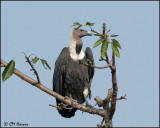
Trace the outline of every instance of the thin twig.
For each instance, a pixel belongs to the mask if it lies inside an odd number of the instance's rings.
[[[102,57],[101,56],[101,60],[108,62],[107,61],[107,60]]]
[[[58,109],[58,106],[57,106],[50,104],[49,105],[49,106],[54,107]]]
[[[26,56],[27,55],[23,52],[20,52],[16,54],[16,57],[15,55],[13,59],[15,59],[18,55],[22,53]]]
[[[30,58],[26,56],[24,57],[28,60],[25,62],[28,62],[35,74],[37,78],[38,84],[42,83],[40,81],[40,79],[38,73],[34,67],[29,59]]]
[[[112,59],[108,64],[107,66],[100,67],[94,66],[96,65],[91,65],[87,63],[83,62],[84,65],[87,66],[91,66],[93,68],[102,69],[110,67],[111,69],[111,63]]]
[[[33,55],[36,56],[35,54],[31,54],[28,58],[31,58],[29,57]]]
[[[84,63],[84,65],[89,66],[91,66],[93,68],[102,69],[107,68],[111,66],[111,64],[106,65],[108,66],[99,67],[92,65],[90,65],[86,63]]]
[[[97,34],[101,34],[97,32],[93,29],[91,29],[91,31]]]
[[[127,100],[126,95],[125,93],[125,95],[120,97],[121,98],[117,98],[117,100],[122,100],[123,99]]]
[[[105,32],[106,27],[106,23],[103,23],[103,28],[102,26],[103,30],[103,38],[106,39]]]
[[[72,107],[68,108],[67,105],[65,105],[61,107],[65,109],[72,110],[73,108]],[[49,106],[54,107],[58,109],[58,106],[57,106],[50,104],[49,105]]]

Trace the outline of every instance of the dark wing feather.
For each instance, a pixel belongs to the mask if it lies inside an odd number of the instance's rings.
[[[92,52],[90,48],[88,46],[85,51],[86,55],[86,58],[93,62],[94,62],[94,60]],[[91,85],[94,74],[94,68],[93,68],[90,66],[88,66],[89,82],[91,88]],[[90,94],[89,97],[91,97],[91,92],[89,87]]]
[[[66,92],[63,90],[64,86],[63,88],[64,84],[64,81],[65,77],[64,79],[65,70],[66,66],[70,60],[70,56],[69,49],[65,47],[66,48],[63,48],[57,60],[56,60],[54,72],[53,79],[53,91],[54,91],[64,96],[66,95],[64,93]],[[61,115],[62,116],[66,118],[69,118],[75,115],[76,109],[72,109],[71,111],[66,109],[62,109],[64,110],[58,110],[58,111]],[[57,99],[56,100],[57,102],[57,106],[60,103],[62,102]]]
[[[68,63],[69,53],[69,49],[65,47],[66,48],[63,48],[59,56],[56,61],[55,66],[53,80],[53,91],[54,91],[62,95],[63,95],[62,93],[63,79],[63,74],[65,69],[65,65]]]

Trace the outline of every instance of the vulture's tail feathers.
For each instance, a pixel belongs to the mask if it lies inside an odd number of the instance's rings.
[[[76,109],[70,109],[72,110],[66,109],[59,110],[58,108],[58,110],[59,114],[63,117],[68,118],[70,118],[74,116],[75,115]],[[62,102],[58,100],[55,101],[57,101],[57,105]]]

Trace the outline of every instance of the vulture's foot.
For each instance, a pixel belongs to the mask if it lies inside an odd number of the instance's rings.
[[[65,96],[65,99],[71,100],[71,104],[73,105],[74,103],[78,103],[76,99],[75,101],[72,97]]]
[[[71,100],[71,102],[76,103],[77,103],[77,100],[74,100],[70,92],[70,96],[69,96]]]
[[[64,99],[67,99],[73,101],[77,103],[77,100],[75,100],[71,97],[65,96]]]
[[[64,99],[70,99],[70,97],[66,96],[65,95]]]
[[[71,104],[74,109],[75,105],[76,104],[78,103],[77,100],[75,100],[71,98]]]

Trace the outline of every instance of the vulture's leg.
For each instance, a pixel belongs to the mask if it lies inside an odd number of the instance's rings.
[[[77,103],[77,100],[74,100],[70,92],[70,96],[68,97],[70,97],[72,101]]]
[[[71,111],[73,109],[72,106],[74,106],[74,103],[77,103],[77,100],[74,100],[72,97],[71,93],[70,92],[69,97],[67,96],[65,96],[65,99],[67,99],[71,100],[71,104],[73,104],[71,106],[69,105],[66,106],[66,108],[71,108],[72,108],[72,109],[70,109],[69,110],[70,113]]]
[[[89,91],[87,87],[85,87],[83,93],[85,100],[87,108],[88,107],[92,107],[93,106],[89,105],[87,98],[87,97],[89,93]]]
[[[77,100],[74,100],[71,94],[71,92],[69,96],[71,100],[72,107],[75,107],[74,103],[77,103]]]
[[[74,100],[72,97],[71,93],[70,92],[69,96],[70,97],[66,96],[63,98],[68,99],[72,101],[72,102],[76,102],[77,104],[77,100]]]

